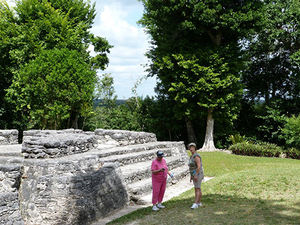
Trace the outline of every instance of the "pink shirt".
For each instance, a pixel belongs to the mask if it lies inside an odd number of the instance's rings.
[[[163,157],[161,161],[156,160],[158,159],[153,160],[151,167],[152,172],[153,170],[158,170],[162,168],[165,168],[165,171],[157,172],[159,173],[155,174],[152,173],[152,178],[158,181],[163,181],[167,179],[168,169],[166,162],[166,161]]]

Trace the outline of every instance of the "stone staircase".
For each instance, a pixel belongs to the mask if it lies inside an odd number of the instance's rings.
[[[139,204],[150,204],[142,199],[143,197],[152,193],[151,164],[156,157],[156,152],[159,150],[163,151],[168,165],[169,171],[174,172],[174,176],[173,179],[168,179],[167,186],[175,185],[180,180],[184,178],[188,175],[187,156],[183,142],[150,142],[148,143],[118,147],[102,145],[88,154],[97,154],[101,159],[102,166],[111,163],[118,163],[121,178],[126,185],[128,193],[129,200]]]

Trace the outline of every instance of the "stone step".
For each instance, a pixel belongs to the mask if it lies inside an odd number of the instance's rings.
[[[140,144],[125,146],[116,146],[104,144],[99,144],[98,147],[88,152],[90,153],[94,153],[98,155],[100,157],[106,157],[114,155],[120,155],[135,152],[140,152],[145,151],[152,150],[156,149],[156,151],[160,149],[160,150],[164,148],[168,148],[168,143],[164,142],[160,143],[161,142],[150,142],[148,143]]]
[[[149,160],[149,161],[140,162],[126,165],[120,167],[125,183],[128,184],[139,181],[148,177],[151,177],[151,165],[153,160]],[[178,157],[176,156],[168,156],[170,157],[165,157],[169,170],[173,170],[173,169],[183,165],[187,163],[185,162]]]
[[[131,164],[139,162],[143,162],[151,160],[153,160],[156,156],[157,149],[153,149],[155,150],[151,150],[139,152],[128,153],[120,155],[113,155],[102,158],[101,159],[101,163],[102,161],[103,165],[106,163],[113,163],[118,162],[120,166]],[[165,152],[164,153],[166,157],[171,155],[171,149],[160,149]]]
[[[131,200],[138,203],[138,204],[142,204],[141,202],[139,203],[139,200],[144,196],[151,193],[152,189],[152,178],[150,177],[127,185],[130,200]],[[174,176],[173,179],[168,179],[167,182],[167,186],[173,185],[177,183],[180,180],[188,176],[188,166],[186,165],[182,165],[169,171],[174,172]]]
[[[18,144],[14,145],[0,145],[0,157],[4,156],[9,157],[22,157],[22,155],[21,150],[22,146],[21,144]]]

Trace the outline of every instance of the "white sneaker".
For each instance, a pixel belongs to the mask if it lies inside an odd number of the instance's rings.
[[[198,203],[198,207],[201,207],[203,205],[200,203]]]
[[[164,206],[163,206],[160,202],[158,205],[157,203],[157,208],[162,209],[166,207]]]
[[[159,209],[156,205],[154,206],[153,206],[152,210],[155,211],[159,211]]]
[[[194,209],[198,208],[198,204],[194,203],[193,204],[191,208],[192,209]]]

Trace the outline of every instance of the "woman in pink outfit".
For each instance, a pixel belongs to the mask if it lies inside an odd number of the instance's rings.
[[[165,159],[163,159],[164,154],[161,150],[157,151],[157,158],[153,161],[151,166],[152,176],[152,190],[153,188],[152,199],[153,206],[152,210],[155,211],[159,211],[157,210],[161,209],[166,207],[161,204],[162,203],[166,187],[166,183],[167,177],[168,174],[171,178],[173,177],[169,171]]]

